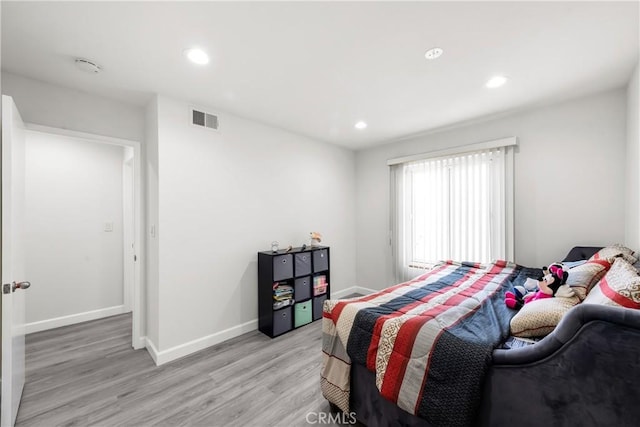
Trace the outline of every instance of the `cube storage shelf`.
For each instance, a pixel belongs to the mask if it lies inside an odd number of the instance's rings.
[[[259,330],[272,338],[322,318],[322,309],[323,303],[330,295],[329,247],[319,246],[320,247],[296,248],[287,252],[282,250],[277,252],[266,251],[258,252],[258,293],[259,315]],[[278,295],[283,300],[275,305],[274,295]],[[292,301],[287,300],[287,296],[291,296]]]

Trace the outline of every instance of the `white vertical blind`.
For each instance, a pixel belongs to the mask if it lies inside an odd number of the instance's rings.
[[[507,212],[514,211],[507,206],[506,175],[512,169],[507,167],[507,154],[512,148],[503,146],[464,153],[454,154],[392,165],[392,229],[397,277],[399,281],[409,280],[437,261],[445,259],[483,262],[507,258]]]

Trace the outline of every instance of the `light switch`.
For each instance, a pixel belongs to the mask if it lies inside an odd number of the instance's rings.
[[[104,225],[104,231],[107,232],[112,232],[113,230],[113,222],[105,222]]]

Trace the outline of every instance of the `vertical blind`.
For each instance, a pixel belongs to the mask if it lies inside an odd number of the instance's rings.
[[[440,260],[474,261],[487,262],[493,259],[506,259],[506,204],[505,183],[507,146],[392,165],[392,175],[394,194],[392,218],[393,218],[394,249],[397,277],[399,281],[408,280]]]

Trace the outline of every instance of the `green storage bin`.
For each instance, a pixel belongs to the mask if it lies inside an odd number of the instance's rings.
[[[294,309],[294,326],[298,327],[312,322],[312,304],[311,300],[295,304]]]

